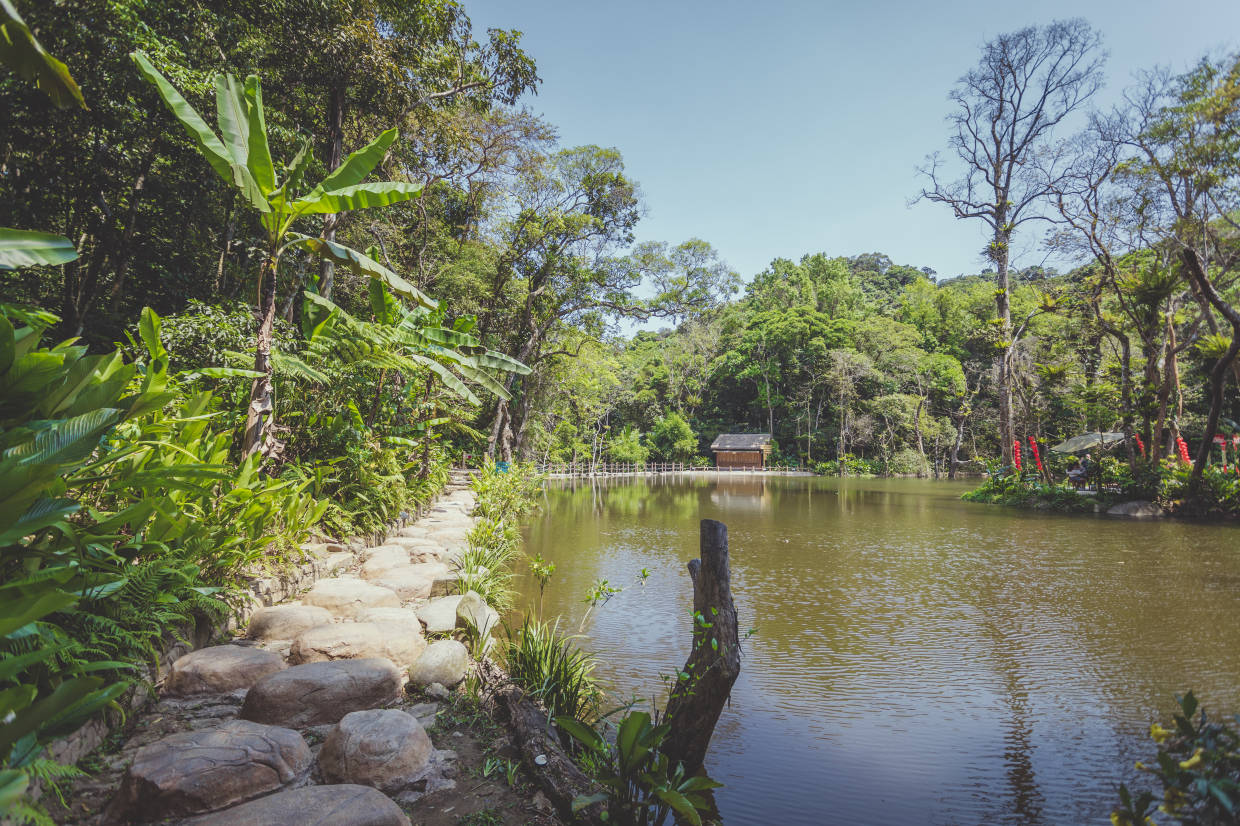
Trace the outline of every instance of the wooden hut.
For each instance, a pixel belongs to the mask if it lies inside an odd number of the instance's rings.
[[[759,469],[766,466],[766,460],[774,447],[770,434],[764,433],[753,433],[751,434],[721,434],[715,439],[710,448],[714,454],[717,468],[748,468]]]

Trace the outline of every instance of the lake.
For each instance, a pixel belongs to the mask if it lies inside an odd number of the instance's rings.
[[[959,501],[970,483],[746,476],[549,482],[544,511],[526,526],[526,551],[557,563],[542,611],[581,635],[580,645],[599,654],[598,678],[616,697],[663,695],[661,678],[683,663],[689,650],[692,586],[684,563],[697,555],[699,519],[719,519],[729,527],[733,589],[743,631],[757,629],[744,644],[742,671],[712,741],[706,769],[723,784],[717,799],[725,824],[1107,824],[1119,782],[1134,780],[1133,761],[1153,757],[1148,725],[1171,717],[1175,695],[1191,687],[1209,710],[1240,712],[1240,531],[1233,527],[1026,512]],[[599,578],[625,589],[587,615],[586,591]],[[526,605],[537,601],[537,585],[525,574],[520,583]]]

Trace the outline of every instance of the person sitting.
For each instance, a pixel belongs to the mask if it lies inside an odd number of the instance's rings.
[[[1087,477],[1087,469],[1079,457],[1072,466],[1068,469],[1067,474],[1068,480],[1074,488],[1079,490],[1085,484]]]

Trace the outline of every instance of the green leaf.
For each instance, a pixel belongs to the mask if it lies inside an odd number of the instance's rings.
[[[14,270],[19,268],[42,265],[53,266],[75,260],[78,256],[73,244],[69,239],[54,234],[0,227],[0,270]]]
[[[655,795],[670,805],[675,811],[686,819],[693,826],[701,826],[701,818],[697,810],[690,801],[677,791],[669,789],[655,789]]]
[[[429,369],[437,375],[446,388],[472,404],[480,404],[480,401],[467,385],[451,372],[448,368],[431,358],[415,354],[408,354],[409,359]]]
[[[221,74],[215,78],[217,115],[221,136],[234,165],[248,166],[250,124],[244,92],[235,77],[230,74]]]
[[[556,726],[566,732],[585,746],[597,752],[605,751],[605,741],[594,729],[569,716],[562,715],[556,717]]]
[[[16,522],[0,530],[0,545],[14,543],[29,535],[59,522],[81,509],[81,503],[71,499],[53,499],[45,498],[36,501]]]
[[[0,770],[0,811],[9,812],[25,794],[29,781],[27,773],[11,769]],[[1,3],[8,0],[0,0]]]
[[[331,192],[358,184],[364,180],[382,160],[390,146],[394,143],[398,136],[398,130],[394,128],[385,131],[369,144],[356,152],[350,154],[338,168],[330,172],[319,185],[314,188],[314,192]]]
[[[288,246],[298,246],[349,268],[357,274],[380,279],[392,291],[429,309],[436,309],[437,303],[404,279],[378,262],[358,251],[325,239],[289,233],[293,239]]]
[[[271,157],[265,122],[260,78],[254,74],[246,78],[245,89],[249,122],[248,166],[254,178],[264,193],[269,195],[276,187],[274,164]]]
[[[260,212],[269,213],[271,208],[254,178],[247,167],[234,162],[227,148],[197,112],[168,80],[157,70],[143,52],[137,51],[131,53],[131,57],[144,77],[154,86],[167,107],[178,120],[195,143],[200,153],[224,181],[238,188],[246,199]]]
[[[35,37],[10,0],[0,0],[0,61],[26,80],[33,80],[38,88],[50,97],[58,108],[67,108],[77,104],[84,109],[88,109],[80,89],[65,64],[48,53]]]
[[[295,214],[301,215],[345,212],[387,206],[420,197],[422,189],[421,184],[397,182],[373,182],[353,185],[328,192],[313,191],[303,198],[297,200],[291,206]]]
[[[24,589],[18,588],[16,595],[9,593],[10,589],[5,589],[3,596],[4,611],[0,616],[0,636],[5,636],[30,623],[73,605],[77,602],[77,596],[52,587],[47,587],[35,589],[31,588],[32,593],[20,593]]]

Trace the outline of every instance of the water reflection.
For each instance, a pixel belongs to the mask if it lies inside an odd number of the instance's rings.
[[[679,666],[688,650],[691,586],[683,564],[696,553],[698,519],[717,518],[729,524],[736,596],[743,628],[754,626],[731,707],[724,712],[707,765],[727,785],[718,798],[728,825],[769,823],[1014,824],[1106,823],[1118,781],[1130,778],[1132,761],[1148,753],[1144,730],[1151,720],[1170,713],[1173,693],[1193,686],[1214,707],[1240,709],[1240,630],[1232,620],[1240,606],[1240,560],[1236,529],[1170,522],[1151,524],[1017,512],[959,502],[962,486],[903,480],[748,479],[612,480],[548,489],[546,513],[529,526],[527,548],[559,564],[546,596],[547,613],[562,613],[575,629],[585,612],[584,592],[597,577],[628,586],[584,625],[587,644],[602,655],[601,675],[618,693],[651,696],[662,688],[657,676]],[[642,567],[652,572],[644,587],[635,583]]]

